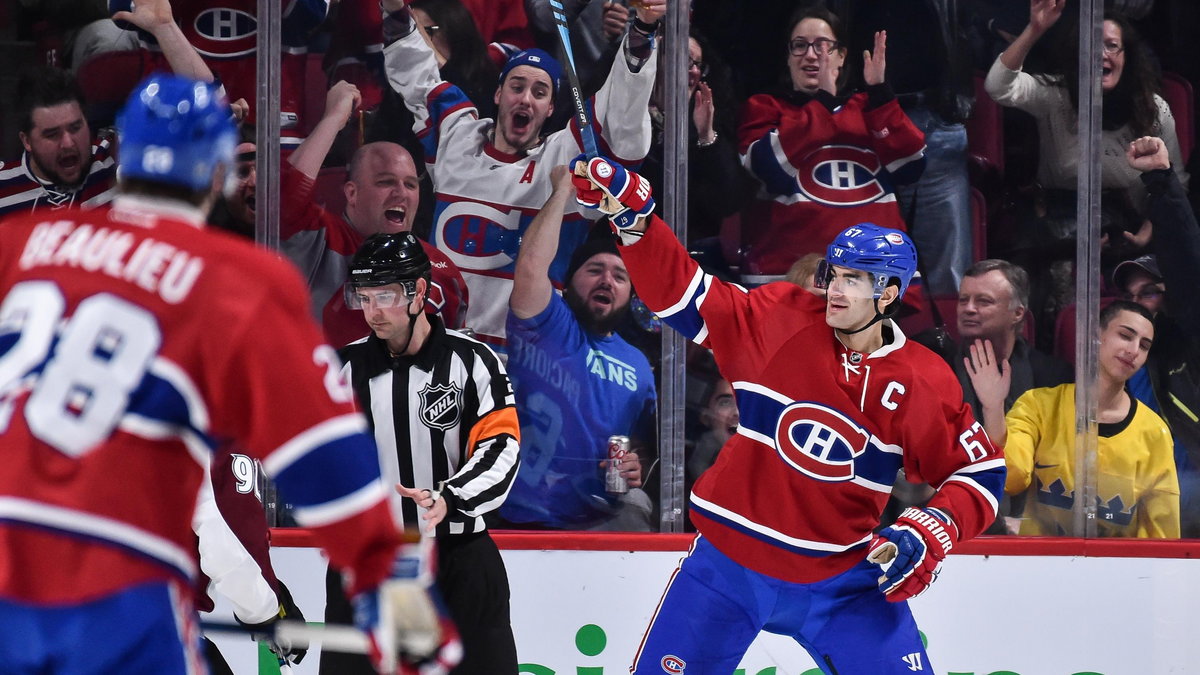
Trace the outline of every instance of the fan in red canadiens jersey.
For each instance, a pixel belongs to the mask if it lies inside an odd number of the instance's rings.
[[[1003,456],[973,417],[952,372],[936,354],[906,339],[892,319],[917,267],[916,249],[905,233],[866,222],[846,227],[830,243],[816,277],[825,299],[785,281],[748,290],[705,274],[654,211],[648,182],[605,158],[573,160],[578,201],[609,214],[622,243],[622,257],[647,306],[680,333],[712,351],[722,375],[733,384],[739,412],[738,428],[692,490],[689,513],[700,535],[669,584],[636,657],[633,673],[683,672],[700,674],[732,672],[760,630],[790,636],[808,651],[823,673],[903,674],[931,669],[907,600],[923,592],[936,577],[945,556],[959,542],[977,535],[994,519],[1005,476]],[[874,532],[899,469],[938,488],[926,507],[906,509],[893,525]]]

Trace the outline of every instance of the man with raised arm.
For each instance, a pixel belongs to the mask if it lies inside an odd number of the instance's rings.
[[[556,59],[541,49],[528,49],[513,56],[503,68],[495,95],[497,119],[479,119],[476,110],[462,91],[441,79],[433,52],[413,23],[405,0],[384,0],[385,65],[391,87],[401,94],[415,119],[414,128],[421,140],[436,197],[431,241],[459,267],[475,300],[467,313],[467,324],[481,340],[503,350],[505,322],[517,254],[523,234],[551,193],[550,168],[564,164],[584,148],[576,122],[565,129],[545,135],[542,127],[554,109],[554,98],[563,87],[563,69]],[[644,0],[613,61],[607,80],[587,106],[598,146],[603,153],[630,165],[641,161],[650,147],[651,131],[648,103],[655,79],[654,36],[668,0]],[[554,283],[561,286],[569,255],[584,239],[590,224],[574,205],[564,219],[563,232],[551,271]]]
[[[648,182],[607,159],[573,160],[578,201],[609,214],[622,243],[622,257],[646,305],[682,334],[711,350],[723,376],[733,383],[740,416],[737,431],[696,484],[691,495],[691,519],[701,534],[669,585],[630,672],[730,673],[760,630],[791,636],[808,651],[824,673],[907,674],[929,668],[926,652],[906,601],[934,582],[942,561],[956,544],[981,532],[994,519],[1005,476],[1004,459],[964,403],[953,373],[937,355],[907,339],[891,319],[916,270],[916,249],[904,233],[869,223],[851,224],[832,240],[816,278],[824,299],[788,282],[773,283],[749,291],[706,274],[656,215]],[[906,508],[894,525],[873,533],[900,468],[911,478],[938,487],[926,508]]]
[[[347,204],[339,215],[316,203],[314,195],[316,179],[338,132],[342,129],[362,99],[355,85],[340,80],[327,91],[325,113],[313,130],[281,167],[281,248],[307,279],[312,296],[312,312],[323,326],[327,341],[339,348],[370,333],[359,312],[345,306],[343,288],[351,258],[369,235],[412,231],[420,200],[420,179],[410,152],[394,142],[374,142],[361,146],[351,158],[342,188]],[[424,247],[433,267],[426,299],[426,310],[440,315],[448,328],[463,328],[469,299],[466,284],[455,264],[429,244]]]
[[[525,463],[500,514],[514,528],[652,530],[652,501],[641,487],[650,462],[656,410],[656,395],[653,372],[645,356],[615,331],[627,317],[634,290],[611,233],[606,226],[601,235],[584,243],[573,253],[561,296],[553,287],[548,270],[555,253],[564,212],[574,193],[566,167],[557,167],[553,173],[554,191],[527,231],[517,260],[507,325],[510,352],[509,366],[521,412]],[[616,467],[624,484],[610,492],[605,481],[609,458],[608,439],[614,435],[631,437],[631,447]]]
[[[85,103],[82,91],[71,72],[47,66],[38,66],[25,71],[18,80],[16,109],[20,140],[24,150],[20,159],[0,165],[0,217],[37,208],[57,209],[70,206],[89,208],[106,204],[113,199],[117,163],[111,130],[94,134],[84,114]],[[128,11],[115,12],[114,18],[129,23],[157,40],[161,47],[161,68],[170,68],[175,74],[213,83],[214,76],[174,20],[169,0],[142,0]]]

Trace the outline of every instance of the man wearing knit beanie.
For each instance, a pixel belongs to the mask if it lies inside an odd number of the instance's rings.
[[[600,223],[570,257],[562,297],[555,292],[550,275],[564,212],[574,193],[565,167],[556,167],[552,176],[555,189],[524,235],[516,265],[506,327],[509,338],[509,368],[521,421],[523,463],[500,514],[505,526],[557,529],[651,530],[652,501],[641,489],[649,466],[653,440],[656,400],[653,374],[647,358],[614,331],[628,313],[633,288],[609,228]],[[630,436],[632,451],[616,462],[608,482],[610,436]]]

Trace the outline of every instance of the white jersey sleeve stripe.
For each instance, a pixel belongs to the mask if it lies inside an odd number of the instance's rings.
[[[293,513],[298,524],[304,527],[319,527],[331,524],[353,516],[366,510],[376,503],[386,498],[386,491],[381,480],[374,480],[356,491],[345,496],[316,506],[296,507]]]
[[[263,461],[263,467],[271,476],[277,476],[309,452],[330,442],[355,433],[364,433],[367,428],[365,419],[360,413],[352,413],[329,419],[299,434],[269,454]]]
[[[50,529],[71,536],[103,540],[122,548],[139,552],[176,570],[190,579],[196,576],[197,570],[191,553],[169,541],[154,534],[120,521],[74,509],[13,497],[0,497],[0,520],[16,521]]]
[[[810,555],[823,555],[843,552],[864,544],[870,541],[872,535],[869,534],[858,540],[844,545],[833,543],[795,538],[759,523],[755,523],[744,516],[698,497],[693,493],[691,500],[693,506],[702,511],[709,517],[722,520],[731,526],[748,532],[781,547]]]
[[[952,482],[961,483],[970,487],[982,497],[991,507],[993,515],[998,513],[999,505],[998,501],[994,495],[980,483],[970,477],[959,474],[954,474],[943,483],[942,487]]]

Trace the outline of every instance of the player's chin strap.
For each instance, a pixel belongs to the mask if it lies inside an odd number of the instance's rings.
[[[860,328],[852,330],[846,330],[838,329],[838,332],[844,335],[853,335],[866,330],[881,320],[891,317],[894,312],[888,312],[886,313],[880,312],[878,302],[880,298],[873,298],[873,304],[875,311],[875,316]],[[889,308],[894,307],[899,300],[898,297]]]

